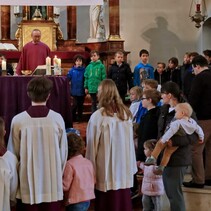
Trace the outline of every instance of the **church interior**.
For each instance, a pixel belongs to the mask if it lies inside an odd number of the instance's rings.
[[[139,60],[139,51],[146,48],[149,52],[149,62],[154,66],[159,62],[167,62],[170,57],[177,57],[181,65],[183,61],[183,57],[186,52],[197,52],[202,55],[203,50],[211,49],[211,0],[170,0],[144,0],[140,1],[136,0],[104,0],[103,16],[104,34],[100,37],[91,37],[90,6],[78,6],[74,5],[56,6],[28,6],[0,5],[0,43],[12,43],[18,50],[11,50],[0,49],[0,53],[5,55],[8,61],[15,68],[19,60],[23,46],[31,40],[31,31],[35,28],[41,29],[42,37],[41,41],[47,44],[51,50],[51,58],[53,59],[55,55],[61,60],[62,75],[66,75],[68,71],[73,65],[73,59],[76,54],[82,54],[89,62],[90,52],[94,50],[100,51],[100,57],[107,70],[114,59],[115,52],[119,50],[124,51],[124,59],[130,64],[132,71]],[[187,211],[210,210],[211,204],[210,200],[211,194],[211,188],[207,187],[203,189],[193,189],[183,188]],[[169,211],[169,204],[165,195],[162,199],[163,207],[162,211]],[[141,211],[140,203],[134,200],[134,211]],[[73,127],[77,129],[83,128],[83,136],[85,136],[85,125],[74,124]],[[196,4],[201,4],[199,17],[197,11]],[[89,107],[89,99],[87,99],[87,103]],[[9,117],[11,120],[13,114]]]
[[[42,38],[49,43],[52,50],[59,52],[84,52],[86,58],[89,58],[89,52],[94,49],[100,51],[103,63],[108,67],[111,62],[116,50],[121,50],[125,51],[126,58],[132,69],[138,63],[139,59],[138,54],[141,48],[149,50],[150,54],[149,61],[154,67],[158,61],[167,62],[170,57],[174,56],[178,58],[181,64],[184,53],[195,51],[199,53],[206,49],[210,49],[211,47],[209,36],[211,29],[210,20],[211,12],[211,5],[209,1],[205,0],[205,7],[201,4],[201,14],[206,17],[199,28],[195,27],[195,22],[190,19],[195,14],[196,8],[195,9],[196,1],[170,1],[166,0],[151,2],[145,0],[140,2],[134,0],[129,2],[125,0],[112,0],[104,2],[104,13],[105,39],[101,40],[89,41],[90,35],[90,29],[89,6],[63,6],[55,8],[51,6],[47,6],[44,10],[46,16],[32,20],[32,9],[28,6],[20,6],[17,14],[14,10],[14,6],[1,6],[1,12],[0,43],[12,43],[20,50],[23,45],[29,38],[31,28],[40,24],[44,26],[47,22],[50,27],[45,29],[45,34],[54,29],[50,37]],[[67,70],[71,64],[71,55],[66,54],[61,56],[63,68]],[[18,62],[19,53],[18,55],[9,56],[12,62]],[[22,36],[23,32],[24,29],[25,37]],[[59,14],[54,14],[58,12],[59,10]]]

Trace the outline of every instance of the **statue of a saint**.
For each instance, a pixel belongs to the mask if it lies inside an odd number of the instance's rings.
[[[104,20],[105,0],[103,5],[92,5],[91,4],[89,13],[90,15],[90,39],[89,37],[88,42],[94,42],[105,41],[106,39],[106,34]]]

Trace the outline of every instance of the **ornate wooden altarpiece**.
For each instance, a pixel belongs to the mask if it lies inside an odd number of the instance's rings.
[[[18,41],[18,48],[21,52],[23,46],[30,41],[31,41],[31,33],[33,29],[38,29],[42,32],[41,41],[48,45],[49,47],[52,51],[56,51],[57,49],[57,40],[63,39],[63,35],[60,28],[59,24],[55,23],[53,19],[52,9],[49,5],[49,7],[45,6],[41,7],[34,7],[24,6],[23,9],[23,18],[20,24],[18,24],[18,28],[16,32],[15,37]],[[40,9],[43,9],[43,14],[41,13]]]
[[[61,30],[58,24],[54,22],[53,11],[53,6],[47,6],[45,9],[46,13],[44,19],[38,17],[32,18],[32,13],[29,6],[23,6],[22,17],[22,21],[18,24],[18,28],[15,35],[16,40],[10,40],[10,6],[1,6],[1,30],[2,34],[0,42],[8,42],[13,43],[20,51],[26,42],[27,43],[31,38],[31,33],[32,29],[37,28],[41,30],[42,34],[42,41],[48,44],[52,51],[61,51],[65,52],[70,51],[89,52],[92,50],[97,50],[101,53],[101,58],[108,69],[114,57],[115,52],[119,50],[124,51],[124,40],[121,39],[120,34],[119,11],[119,0],[109,0],[109,36],[107,40],[103,42],[89,43],[78,43],[76,37],[76,28],[77,30],[76,19],[77,16],[76,11],[76,6],[67,6],[67,40],[64,40]],[[130,52],[125,52],[125,59],[127,59],[127,54]],[[70,63],[66,65],[70,68]],[[68,62],[74,62],[70,59]]]

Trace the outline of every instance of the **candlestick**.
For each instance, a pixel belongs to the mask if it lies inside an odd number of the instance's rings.
[[[46,75],[51,75],[51,59],[52,58],[48,57],[46,59]]]
[[[2,70],[6,70],[6,61],[4,60],[2,60]]]

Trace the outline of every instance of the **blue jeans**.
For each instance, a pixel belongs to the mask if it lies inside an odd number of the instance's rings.
[[[161,196],[153,196],[143,195],[142,198],[143,211],[159,211],[163,210],[161,208]]]
[[[82,202],[74,204],[71,204],[66,207],[66,211],[87,211],[90,205],[90,201],[85,201],[87,202]]]

